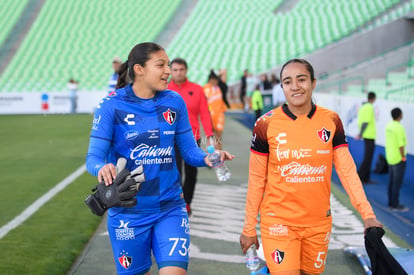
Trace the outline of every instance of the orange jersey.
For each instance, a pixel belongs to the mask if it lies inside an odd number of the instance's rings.
[[[213,86],[209,83],[205,85],[204,84],[203,88],[205,96],[206,96],[210,112],[212,116],[216,114],[223,113],[227,110],[227,108],[224,102],[222,93],[219,87],[217,86]]]
[[[357,175],[355,165],[349,153],[342,123],[339,117],[335,112],[313,104],[311,112],[307,115],[297,117],[291,113],[286,104],[281,107],[275,109],[264,115],[256,122],[253,132],[249,170],[249,184],[246,205],[246,218],[243,233],[248,236],[254,235],[258,212],[260,206],[261,219],[267,219],[275,223],[293,226],[313,226],[331,223],[330,201],[332,164],[335,163],[338,174],[356,209],[362,214],[363,218],[375,217],[363,191],[361,183]]]

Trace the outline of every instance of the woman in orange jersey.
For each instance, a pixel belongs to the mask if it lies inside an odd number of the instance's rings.
[[[219,77],[215,74],[213,70],[212,70],[209,75],[207,84],[203,86],[203,89],[208,102],[208,105],[213,125],[213,129],[215,136],[216,140],[215,144],[215,148],[221,150],[222,148],[222,142],[221,138],[224,127],[225,121],[225,112],[227,108],[223,99],[222,91],[220,89],[218,85],[219,81]]]
[[[304,274],[319,274],[323,272],[325,265],[332,224],[330,201],[332,164],[334,164],[342,184],[349,196],[352,204],[362,216],[365,227],[383,227],[377,220],[371,206],[367,200],[352,157],[349,152],[342,123],[339,117],[335,112],[314,104],[311,98],[316,82],[311,64],[302,59],[292,59],[282,66],[280,77],[287,103],[274,109],[257,120],[253,132],[249,168],[249,177],[244,228],[240,237],[240,242],[243,253],[253,244],[259,247],[256,231],[257,218],[260,209],[260,227],[265,259],[271,274],[295,275]]]

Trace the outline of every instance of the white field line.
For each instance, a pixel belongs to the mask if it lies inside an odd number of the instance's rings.
[[[5,225],[0,228],[0,239],[1,239],[10,232],[10,231],[19,226],[25,221],[41,207],[51,199],[85,172],[86,168],[85,164],[84,164],[76,170],[71,174],[60,182],[54,187],[34,202],[29,206],[21,213],[12,220]]]

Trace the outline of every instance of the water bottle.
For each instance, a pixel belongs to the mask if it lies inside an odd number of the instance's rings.
[[[257,254],[255,244],[252,244],[249,248],[246,253],[246,266],[250,271],[251,272],[257,271],[260,265],[260,260]]]
[[[208,154],[208,158],[212,165],[216,173],[219,182],[220,181],[221,182],[229,180],[231,178],[231,174],[229,169],[225,165],[224,161],[221,161],[221,156],[220,152],[216,151],[215,150],[214,146],[211,145],[207,147]]]

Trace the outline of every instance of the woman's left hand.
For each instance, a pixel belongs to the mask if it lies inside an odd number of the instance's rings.
[[[216,150],[216,151],[220,152],[221,156],[221,161],[225,161],[229,160],[231,161],[235,156],[230,153],[226,151]],[[208,154],[204,159],[205,163],[210,167],[212,167],[212,165],[208,158]]]
[[[381,227],[382,229],[383,225],[375,218],[369,218],[365,220],[364,221],[364,233],[366,229],[372,227]]]

